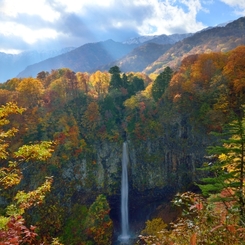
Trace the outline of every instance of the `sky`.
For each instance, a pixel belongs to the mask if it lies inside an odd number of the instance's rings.
[[[0,0],[0,52],[11,53],[17,53],[30,50],[55,50],[67,47],[78,47],[88,43],[103,41],[110,39],[117,41],[124,41],[128,39],[142,35],[149,35],[193,33],[209,26],[214,26],[234,20],[245,15],[245,0]]]

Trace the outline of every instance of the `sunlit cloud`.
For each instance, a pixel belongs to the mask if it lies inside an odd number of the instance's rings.
[[[0,53],[1,52],[8,54],[19,54],[23,51],[22,50],[14,49],[0,49]]]
[[[66,1],[68,0],[52,0],[48,1],[51,2],[57,6],[62,6],[62,8],[64,11],[64,12],[82,13],[89,12],[89,8],[99,7],[104,7],[102,8],[109,7],[116,1],[112,0],[95,0],[91,1],[81,0],[83,1],[72,0]]]
[[[182,0],[178,2],[183,6],[176,5],[177,1],[165,1],[161,2],[155,1],[154,8],[154,14],[148,18],[144,20],[144,24],[138,28],[141,35],[152,34],[171,34],[179,32],[179,33],[194,32],[204,28],[206,26],[201,23],[196,21],[196,15],[202,8],[201,4],[199,0],[192,0],[190,1]]]
[[[47,28],[34,30],[27,27],[21,24],[20,24],[13,22],[6,22],[3,24],[4,23],[0,23],[0,26],[1,34],[5,36],[20,36],[26,43],[31,44],[32,44],[41,39],[55,39],[58,35],[58,34],[55,30],[49,29]]]
[[[245,13],[245,1],[229,0],[102,0],[16,0],[0,0],[0,36],[5,38],[0,40],[0,50],[20,50],[22,45],[23,50],[30,48],[38,48],[47,44],[49,49],[53,47],[65,47],[69,46],[76,47],[80,46],[88,42],[95,42],[110,39],[117,41],[124,41],[129,38],[136,37],[140,35],[152,35],[182,33],[192,33],[207,27],[204,18],[209,18],[213,11],[209,12],[209,7],[213,9],[216,3],[223,3],[229,9],[238,14]],[[223,11],[221,15],[225,15]],[[210,25],[210,21],[206,21]]]
[[[45,0],[40,0],[36,1],[32,0],[3,0],[2,5],[1,3],[1,8],[0,12],[4,13],[6,16],[15,17],[17,17],[19,13],[20,14],[38,15],[39,16],[45,20],[52,22],[56,20],[56,19],[60,17],[60,14],[52,9],[51,6],[47,5]]]

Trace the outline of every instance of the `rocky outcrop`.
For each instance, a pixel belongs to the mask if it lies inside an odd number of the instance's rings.
[[[183,191],[189,188],[198,177],[196,169],[202,165],[207,147],[213,139],[204,132],[194,130],[187,118],[179,117],[170,124],[163,125],[165,134],[155,139],[137,142],[128,137],[129,161],[129,175],[130,195],[134,198],[135,196],[145,198],[149,200],[165,197],[165,193],[160,193],[168,190]],[[95,156],[93,161],[84,159],[78,160],[74,163],[68,163],[66,167],[62,169],[62,175],[65,180],[70,181],[74,181],[75,192],[79,192],[83,194],[91,195],[91,192],[98,193],[103,193],[109,196],[120,196],[121,174],[122,142],[112,142],[104,141],[94,145]]]

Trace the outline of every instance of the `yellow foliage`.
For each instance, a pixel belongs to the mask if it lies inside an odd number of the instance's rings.
[[[107,72],[96,71],[96,72],[91,75],[89,80],[92,86],[92,91],[93,89],[95,93],[93,93],[95,97],[99,98],[103,97],[102,98],[108,93],[108,90],[110,82],[110,74]]]
[[[32,107],[36,106],[39,102],[44,91],[44,89],[43,85],[40,81],[40,80],[32,78],[24,78],[18,85],[16,89],[17,92],[18,90],[19,96],[19,103],[27,107]]]
[[[34,162],[37,161],[46,161],[51,155],[53,151],[53,142],[44,141],[40,143],[20,146],[17,151],[13,152],[9,151],[10,144],[6,143],[9,138],[13,137],[18,130],[15,128],[11,128],[5,132],[2,127],[10,123],[9,116],[12,114],[20,114],[26,109],[18,107],[15,103],[9,103],[4,106],[0,106],[0,158],[3,160],[0,169],[0,185],[4,187],[5,189],[19,184],[22,177],[22,173],[19,166],[22,161],[26,163],[30,161]],[[7,208],[7,215],[21,215],[25,209],[31,206],[39,203],[43,201],[46,192],[50,191],[52,180],[52,178],[47,178],[44,184],[37,188],[36,190],[26,193],[20,190],[15,197],[16,203],[11,205]]]
[[[222,153],[222,155],[221,153],[218,157],[219,161],[221,161],[222,162],[227,160],[228,158],[228,156]]]
[[[137,103],[138,101],[136,97],[137,96],[132,96],[124,102],[124,104],[127,108],[131,109],[131,110],[136,108],[137,107]]]
[[[144,230],[142,230],[141,234],[146,235],[152,235],[156,236],[160,234],[158,233],[167,227],[167,226],[161,218],[154,218],[156,219],[148,220],[146,222],[146,226]]]

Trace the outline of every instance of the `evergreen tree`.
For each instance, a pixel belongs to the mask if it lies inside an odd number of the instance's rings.
[[[122,86],[127,89],[129,85],[129,83],[127,75],[124,73],[123,72],[122,79]]]
[[[118,66],[114,66],[109,69],[109,73],[112,75],[111,78],[109,87],[109,91],[116,90],[117,90],[123,86],[123,82],[121,76],[120,77],[121,72]]]
[[[152,86],[152,95],[155,101],[158,101],[162,96],[169,84],[173,74],[173,70],[169,67],[166,67],[163,72],[158,75]]]
[[[227,138],[222,140],[223,145],[219,146],[213,146],[209,148],[209,153],[215,158],[215,162],[209,161],[211,162],[201,169],[209,172],[209,177],[203,178],[202,181],[204,183],[199,185],[204,195],[214,197],[212,201],[221,201],[226,204],[229,211],[239,210],[241,225],[245,226],[245,189],[244,185],[245,179],[245,170],[244,166],[245,154],[245,117],[237,119],[231,123],[227,127],[227,133],[222,135]]]
[[[144,90],[144,83],[143,79],[139,78],[136,76],[135,76],[132,78],[132,82],[130,83],[129,90],[129,95],[132,96],[130,95],[134,95],[139,91],[140,91]]]

